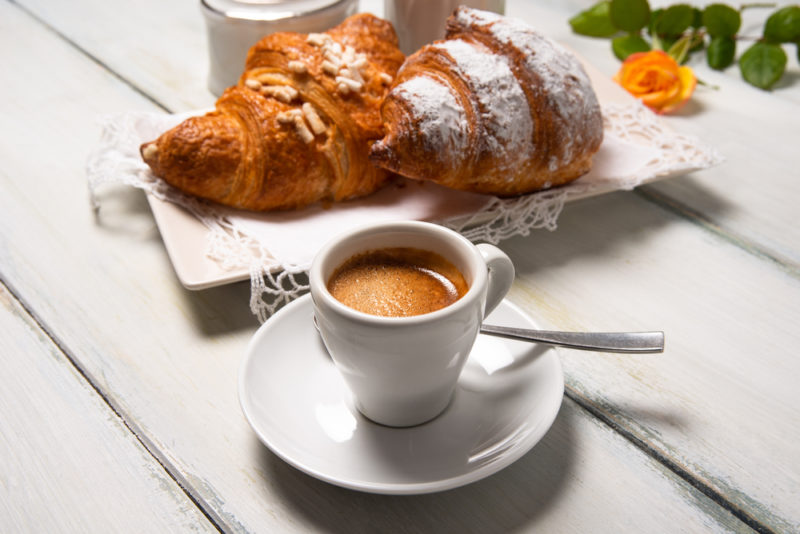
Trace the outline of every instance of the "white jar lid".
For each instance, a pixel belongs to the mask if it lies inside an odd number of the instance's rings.
[[[352,0],[202,0],[203,6],[219,15],[229,18],[258,21],[274,21],[291,18],[311,16],[320,11],[352,3]]]

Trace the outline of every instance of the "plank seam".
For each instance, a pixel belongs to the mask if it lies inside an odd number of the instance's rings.
[[[638,196],[647,201],[681,218],[691,222],[711,233],[728,243],[762,260],[770,262],[789,275],[795,278],[800,278],[800,268],[796,265],[783,260],[766,249],[760,247],[746,239],[724,229],[706,216],[671,197],[657,191],[651,186],[642,186],[632,191]]]
[[[565,396],[577,404],[583,409],[646,454],[664,466],[673,473],[755,531],[761,534],[778,534],[774,530],[761,522],[739,506],[725,498],[723,494],[686,468],[670,458],[664,453],[636,435],[587,398],[571,387],[565,385]]]
[[[111,396],[104,392],[101,386],[60,341],[44,324],[35,312],[20,297],[19,293],[0,275],[0,283],[25,311],[43,333],[100,397],[150,455],[165,471],[168,475],[217,530],[226,534],[233,531],[228,525],[201,496],[196,495],[193,487],[180,472],[136,424],[133,419],[121,409]],[[163,111],[172,112],[168,108],[118,74],[107,65],[64,34],[37,16],[24,6],[10,0],[11,3],[49,31],[63,40],[101,68]]]
[[[79,374],[100,397],[135,438],[181,489],[189,499],[218,531],[224,534],[228,534],[233,532],[225,520],[216,513],[211,505],[193,491],[193,487],[180,472],[178,468],[174,466],[125,411],[121,409],[116,401],[109,395],[105,393],[100,385],[86,369],[70,353],[55,335],[48,330],[33,310],[23,301],[15,289],[0,275],[0,284],[28,315],[41,331],[54,345]]]
[[[100,397],[150,455],[165,471],[216,529],[226,534],[233,531],[228,525],[201,496],[195,495],[194,488],[133,420],[101,386],[60,341],[43,323],[36,314],[0,276],[0,283],[19,304],[47,337]],[[726,499],[720,492],[696,476],[692,472],[640,438],[571,387],[565,387],[565,396],[647,455],[655,460],[752,529],[763,534],[776,533],[740,507]],[[633,190],[641,198],[701,227],[733,245],[763,260],[770,261],[793,277],[800,278],[800,271],[767,251],[736,237],[695,210],[647,186]],[[173,113],[170,109],[111,68],[104,62],[54,27],[14,0],[8,1],[123,84],[163,111]]]
[[[120,75],[108,65],[97,57],[81,46],[75,41],[44,20],[39,17],[25,6],[21,5],[15,0],[7,0],[13,5],[26,14],[32,19],[65,42],[109,74],[163,111],[170,113],[174,112],[125,78]]]

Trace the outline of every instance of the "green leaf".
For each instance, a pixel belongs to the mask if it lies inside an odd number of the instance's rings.
[[[569,19],[569,23],[575,33],[586,36],[595,37],[609,37],[615,34],[619,31],[613,24],[609,15],[610,1],[601,1],[590,8],[580,13]]]
[[[723,4],[711,4],[704,9],[703,14],[703,24],[711,38],[720,36],[729,37],[735,36],[741,26],[741,16],[739,12],[730,6]]]
[[[673,45],[667,50],[667,54],[671,56],[677,63],[682,64],[686,61],[692,41],[692,35],[686,35],[675,41]]]
[[[741,57],[739,61],[740,68],[743,78],[750,84],[763,89],[769,89],[780,79],[785,70],[787,59],[786,54],[780,45],[764,42],[757,42],[748,49]]]
[[[703,11],[695,7],[693,10],[693,15],[692,28],[697,29],[703,27]]]
[[[611,0],[610,5],[610,17],[612,22],[617,28],[630,33],[635,33],[646,27],[650,19],[650,7],[647,0]]]
[[[734,39],[730,37],[714,37],[711,41],[706,51],[706,55],[708,64],[712,69],[721,70],[725,69],[733,63],[735,57],[736,43]]]
[[[656,35],[655,25],[661,15],[665,10],[661,8],[657,8],[651,12],[649,21],[647,27],[647,33],[652,36]]]
[[[669,7],[661,13],[659,15],[654,24],[654,29],[657,34],[669,36],[676,36],[680,35],[691,26],[694,16],[693,8],[689,5],[685,4],[677,4]]]
[[[651,50],[650,44],[639,35],[632,34],[619,37],[612,40],[612,49],[615,56],[622,61],[623,61],[630,55],[637,52],[645,52]]]
[[[787,6],[775,12],[767,19],[764,29],[764,37],[768,40],[773,42],[782,43],[797,41],[800,37],[800,6]]]

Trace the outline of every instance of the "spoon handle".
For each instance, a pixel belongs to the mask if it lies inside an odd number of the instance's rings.
[[[545,331],[483,324],[480,333],[513,339],[536,342],[583,350],[618,353],[660,353],[664,351],[664,332],[638,332],[602,333]]]

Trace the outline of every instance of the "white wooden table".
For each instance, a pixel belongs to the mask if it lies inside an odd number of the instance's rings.
[[[633,357],[562,351],[567,390],[558,417],[543,441],[520,460],[496,475],[459,489],[422,496],[392,497],[349,491],[314,479],[283,463],[259,442],[238,408],[236,377],[246,344],[259,325],[248,309],[249,284],[238,283],[199,292],[185,291],[176,278],[143,193],[126,187],[105,190],[98,218],[89,203],[84,165],[99,136],[98,115],[129,110],[178,112],[213,105],[214,97],[205,89],[207,64],[205,29],[196,0],[132,2],[23,0],[0,3],[0,402],[0,532],[310,532],[619,532],[800,531],[800,227],[800,73],[793,48],[787,77],[772,93],[742,83],[736,67],[720,74],[696,63],[698,75],[721,89],[700,88],[682,113],[667,118],[669,125],[716,147],[727,159],[721,166],[637,189],[568,204],[554,232],[541,231],[501,243],[519,270],[510,299],[553,330],[665,330],[668,350],[661,356]],[[573,36],[566,19],[592,2],[508,0],[507,14],[525,19],[576,50],[610,77],[618,67],[606,41]]]

